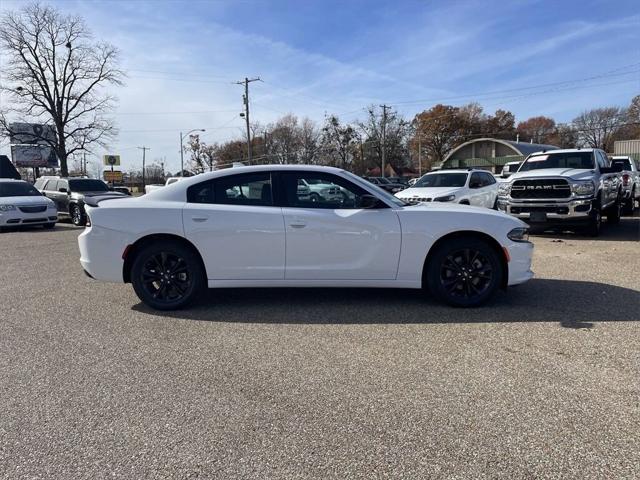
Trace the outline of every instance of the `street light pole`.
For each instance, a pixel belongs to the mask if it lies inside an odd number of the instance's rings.
[[[180,143],[181,165],[181,169],[180,176],[183,177],[184,175],[184,160],[183,143],[183,139],[190,134],[194,132],[204,132],[207,130],[203,129],[194,129],[183,135],[181,131],[180,134]]]

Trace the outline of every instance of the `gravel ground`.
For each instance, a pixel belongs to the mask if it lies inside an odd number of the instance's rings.
[[[444,307],[414,291],[348,290],[232,290],[215,292],[193,309],[160,316],[140,304],[129,285],[100,284],[84,276],[77,260],[76,228],[61,223],[54,231],[22,231],[0,234],[0,478],[138,478],[577,478],[640,478],[640,217],[610,228],[597,240],[569,234],[534,238],[536,279],[497,297],[491,305],[470,311]]]

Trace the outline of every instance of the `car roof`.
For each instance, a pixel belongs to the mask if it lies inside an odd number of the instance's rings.
[[[572,149],[560,149],[541,151],[534,152],[529,155],[533,156],[534,155],[547,154],[570,153],[587,152],[591,153],[595,151],[601,149],[589,148],[576,148]]]
[[[29,183],[24,180],[20,179],[6,178],[0,178],[0,182],[5,183],[11,183],[9,182],[17,183],[15,182],[24,183]]]

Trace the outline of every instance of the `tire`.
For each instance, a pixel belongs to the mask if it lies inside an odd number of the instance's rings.
[[[593,237],[597,237],[600,235],[601,231],[602,218],[601,213],[599,208],[594,207],[589,219],[589,221],[587,225],[586,230],[587,235]]]
[[[626,214],[631,215],[634,213],[635,209],[635,186],[631,193],[630,198],[628,199],[624,202],[623,211]]]
[[[52,229],[54,228],[56,224],[55,222],[53,222],[49,223],[43,224],[43,228],[46,229]]]
[[[176,242],[166,241],[161,241],[147,246],[137,253],[132,265],[131,280],[134,290],[141,301],[150,307],[159,310],[172,310],[185,307],[196,299],[206,287],[206,275],[200,259],[192,250]]]
[[[321,198],[320,195],[314,192],[310,194],[310,201],[315,203],[320,201]]]
[[[457,307],[474,307],[479,306],[492,298],[503,283],[503,261],[496,250],[487,242],[481,239],[460,237],[444,243],[437,247],[431,256],[426,268],[426,278],[429,291],[438,299],[450,305]]]
[[[79,206],[75,204],[71,205],[69,210],[71,221],[75,226],[81,227],[85,226],[86,222],[86,217]]]
[[[607,223],[612,224],[618,224],[620,221],[622,206],[621,200],[616,200],[615,204],[607,209]]]

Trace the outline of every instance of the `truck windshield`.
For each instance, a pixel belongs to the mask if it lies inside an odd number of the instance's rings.
[[[107,184],[100,180],[92,179],[77,179],[73,180],[69,180],[70,190],[74,192],[96,192],[107,191],[109,190]]]
[[[594,169],[594,161],[592,152],[586,151],[584,152],[573,152],[551,153],[540,154],[529,156],[519,170],[519,172],[541,169],[561,168],[570,169]]]
[[[414,188],[437,187],[463,187],[466,182],[468,174],[466,173],[438,173],[436,174],[427,174],[415,183]]]

